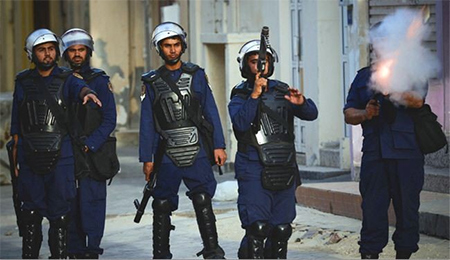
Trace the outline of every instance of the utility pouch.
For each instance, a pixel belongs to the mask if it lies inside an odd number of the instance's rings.
[[[262,185],[265,189],[273,191],[279,191],[287,189],[291,187],[296,180],[295,176],[299,174],[297,168],[292,166],[287,167],[281,165],[279,166],[265,166],[262,173]]]

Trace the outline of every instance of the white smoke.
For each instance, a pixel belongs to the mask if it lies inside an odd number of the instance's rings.
[[[413,90],[422,97],[426,96],[428,78],[436,77],[440,67],[440,63],[436,55],[423,45],[423,41],[428,38],[431,32],[430,27],[426,24],[421,11],[409,9],[399,9],[394,13],[384,18],[379,26],[374,26],[369,33],[372,45],[376,55],[375,62],[372,66],[372,70],[371,87],[375,90],[384,94],[409,91]],[[400,95],[391,95],[391,98],[395,97]]]

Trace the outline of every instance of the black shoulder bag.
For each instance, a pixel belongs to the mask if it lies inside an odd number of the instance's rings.
[[[448,152],[448,143],[445,135],[442,130],[442,126],[437,120],[437,116],[432,112],[431,108],[428,104],[424,104],[421,108],[417,109],[411,110],[414,123],[415,132],[417,141],[419,146],[422,153],[427,154],[435,152],[441,149],[447,145],[447,149],[446,152]]]

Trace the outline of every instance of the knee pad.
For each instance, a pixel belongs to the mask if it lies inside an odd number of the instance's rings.
[[[195,207],[203,207],[207,206],[211,204],[211,197],[209,194],[205,193],[197,193],[192,196],[192,200]]]
[[[171,211],[171,206],[169,200],[165,199],[154,199],[152,203],[152,207],[154,211],[154,212],[161,213],[170,213]]]
[[[287,241],[290,237],[292,234],[292,228],[290,224],[282,224],[278,225],[273,228],[273,232],[272,235],[274,240],[277,241]]]
[[[267,222],[263,221],[255,221],[257,222],[253,222],[250,226],[247,227],[247,231],[248,235],[253,236],[259,238],[265,239],[268,235],[269,229],[269,225]]]

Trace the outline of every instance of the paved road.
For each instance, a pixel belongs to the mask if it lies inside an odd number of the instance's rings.
[[[101,258],[110,259],[145,259],[151,257],[152,248],[151,233],[151,206],[144,216],[140,224],[133,223],[135,211],[132,201],[136,198],[141,198],[144,179],[141,173],[141,166],[137,161],[137,148],[133,147],[119,148],[120,159],[122,167],[121,173],[116,177],[108,188],[107,213],[106,230],[102,245],[105,251]],[[359,258],[357,241],[361,222],[357,220],[320,212],[312,209],[297,206],[297,217],[294,222],[294,231],[289,243],[288,258],[301,259],[307,258],[332,259],[354,259]],[[202,246],[191,202],[185,195],[186,189],[183,184],[180,190],[180,209],[174,212],[172,220],[176,228],[171,234],[171,249],[175,259],[192,259],[197,258],[195,254],[201,250]],[[236,206],[236,202],[232,195],[228,195],[232,200],[214,201],[220,243],[226,253],[227,258],[235,259],[240,240],[244,233],[240,226]],[[0,259],[16,259],[21,257],[21,239],[18,235],[14,218],[11,199],[11,186],[0,186]],[[450,247],[449,241],[421,235],[420,250],[412,258],[450,259],[449,251]],[[218,195],[228,191],[234,185],[232,172],[216,177],[219,181]],[[44,220],[43,228],[44,232],[44,242],[41,250],[40,259],[48,258],[49,254],[46,235],[48,228],[48,222]],[[394,258],[395,254],[391,241],[380,258]]]

